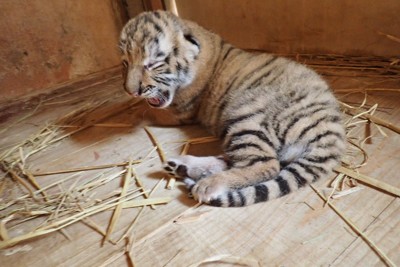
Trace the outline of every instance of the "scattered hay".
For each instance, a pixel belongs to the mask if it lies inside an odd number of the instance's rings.
[[[319,73],[325,76],[355,77],[383,78],[387,80],[398,80],[400,73],[400,63],[398,58],[389,58],[374,56],[347,56],[330,54],[328,55],[295,54],[291,55],[283,55],[295,59],[295,60],[310,66]],[[330,65],[326,65],[328,61]]]
[[[32,155],[43,151],[60,141],[74,134],[93,126],[102,127],[125,127],[127,125],[99,124],[99,122],[132,107],[137,103],[123,103],[117,107],[113,106],[108,110],[103,108],[107,101],[91,102],[78,109],[73,111],[54,122],[45,126],[37,133],[13,147],[3,152],[0,156],[0,165],[6,175],[0,179],[0,191],[2,198],[2,202],[0,206],[0,249],[6,248],[27,240],[57,231],[61,232],[70,239],[64,228],[77,222],[82,222],[104,236],[104,242],[117,243],[110,239],[122,210],[148,206],[155,207],[155,205],[165,204],[171,201],[171,197],[150,198],[149,191],[144,188],[133,168],[133,164],[140,164],[142,160],[132,160],[120,163],[95,166],[90,166],[50,172],[32,173],[26,165]],[[107,210],[114,210],[112,219],[106,232],[91,219],[92,216]],[[72,173],[75,173],[43,188],[37,183],[36,176]],[[116,179],[123,179],[123,185],[121,189],[101,196],[95,196]],[[84,171],[108,169],[90,177],[86,175],[82,180]],[[139,186],[135,186],[132,182],[133,177]],[[125,170],[117,170],[118,167],[125,167]],[[19,191],[15,197],[14,189]],[[141,199],[144,195],[145,199]]]
[[[17,201],[13,203],[13,209],[4,216],[1,217],[0,226],[0,233],[2,241],[0,241],[0,249],[14,245],[22,241],[63,229],[67,226],[82,220],[88,221],[86,219],[93,215],[106,210],[114,209],[114,215],[105,237],[105,241],[108,241],[120,213],[122,209],[162,204],[168,203],[172,198],[160,198],[140,200],[135,200],[140,196],[144,195],[147,191],[140,187],[128,189],[129,182],[129,178],[124,180],[124,185],[121,191],[113,192],[111,195],[98,199],[93,198],[95,191],[101,186],[105,186],[113,180],[118,178],[123,174],[129,177],[129,172],[125,170],[116,172],[113,170],[97,175],[85,182],[79,184],[79,178],[72,184],[68,190],[63,190],[61,186],[57,192],[48,195],[48,202],[43,199],[38,202],[31,198],[23,199],[23,202]],[[33,226],[30,231],[24,226],[25,233],[11,237],[7,229],[7,224],[13,220],[17,220],[16,226],[22,224],[24,220],[32,220],[38,217],[44,217],[44,221],[38,226]],[[62,186],[62,182],[56,183]],[[36,196],[39,192],[33,192]],[[101,229],[96,226],[95,229]]]
[[[353,116],[353,118],[351,119],[361,118],[369,121],[376,124],[387,128],[399,134],[400,134],[400,127],[397,126],[387,121],[373,115],[373,114],[376,110],[378,106],[377,104],[376,104],[369,109],[365,111],[361,110],[361,108],[355,107],[352,106],[344,103],[341,103],[342,109],[346,114]],[[382,132],[378,126],[378,129]]]
[[[357,172],[342,166],[340,166],[335,169],[338,172],[362,182],[366,184],[384,191],[392,194],[398,197],[400,197],[400,189],[383,182],[376,179]]]

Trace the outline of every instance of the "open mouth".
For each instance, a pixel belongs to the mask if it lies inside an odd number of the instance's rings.
[[[168,100],[169,100],[170,94],[167,90],[166,92],[163,92],[156,96],[157,97],[146,98],[146,100],[150,106],[158,108],[163,107],[164,107]]]

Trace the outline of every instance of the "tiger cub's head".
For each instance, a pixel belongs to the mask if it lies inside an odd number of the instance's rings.
[[[146,12],[139,15],[128,22],[124,27],[120,36],[120,46],[124,68],[124,86],[126,91],[133,96],[145,98],[150,106],[158,108],[164,108],[169,106],[172,102],[175,94],[177,90],[190,84],[194,78],[195,70],[194,62],[200,52],[200,44],[183,21],[171,13],[162,11]]]

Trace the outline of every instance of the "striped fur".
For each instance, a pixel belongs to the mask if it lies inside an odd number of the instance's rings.
[[[181,122],[199,122],[206,126],[212,133],[224,140],[223,147],[226,164],[221,163],[221,158],[193,158],[181,157],[170,160],[166,167],[167,170],[186,179],[195,198],[215,206],[244,206],[277,198],[285,195],[330,174],[339,161],[345,147],[345,135],[337,102],[326,83],[313,71],[302,65],[284,58],[262,53],[250,53],[236,48],[222,40],[219,36],[206,30],[192,22],[180,19],[170,13],[158,11],[143,13],[129,21],[121,33],[120,43],[125,69],[125,89],[132,95],[146,99],[149,104],[154,107],[171,109]]]

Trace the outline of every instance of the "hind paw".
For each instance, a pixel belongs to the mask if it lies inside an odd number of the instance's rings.
[[[183,178],[190,178],[195,181],[202,179],[211,175],[222,171],[226,169],[226,165],[225,161],[219,158],[215,157],[196,157],[188,155],[187,155],[169,159],[165,165],[164,164],[164,169],[170,174],[176,177]]]
[[[226,193],[228,189],[227,188],[224,184],[219,182],[215,179],[210,178],[206,178],[197,182],[193,187],[191,191],[194,198],[198,201],[204,203],[209,203],[218,198]]]

